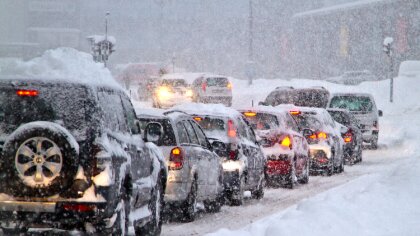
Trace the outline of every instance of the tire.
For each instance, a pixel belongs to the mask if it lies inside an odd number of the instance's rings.
[[[335,173],[334,170],[334,160],[330,160],[332,161],[331,166],[331,167],[327,169],[327,176],[331,176]]]
[[[245,181],[245,177],[243,176],[241,176],[239,182],[238,188],[232,191],[232,192],[229,197],[230,202],[232,206],[239,206],[243,205],[244,201],[244,195]]]
[[[309,159],[306,164],[305,172],[303,177],[302,178],[299,182],[299,183],[303,184],[307,184],[309,181]]]
[[[121,236],[127,235],[128,233],[128,214],[130,210],[128,205],[127,204],[128,201],[122,198],[118,204],[115,210],[117,212],[117,216],[113,226],[109,228],[98,228],[97,231],[100,235]]]
[[[191,222],[195,220],[197,207],[197,184],[195,180],[192,184],[190,193],[188,195],[187,199],[184,203],[182,209],[183,217],[183,221],[186,222]]]
[[[164,192],[161,179],[163,177],[159,174],[157,182],[157,185],[154,191],[149,207],[152,213],[152,217],[151,221],[146,224],[142,227],[135,227],[135,235],[138,236],[153,236],[160,235],[161,233],[162,223],[163,201]]]
[[[209,200],[204,202],[204,206],[206,211],[211,213],[215,213],[220,212],[221,208],[223,204],[223,195],[221,194],[219,194],[216,198],[215,200]]]
[[[375,150],[377,150],[378,146],[378,137],[377,136],[369,143],[371,144],[370,149]]]
[[[337,169],[337,172],[335,173],[340,173],[344,172],[344,159],[342,158],[340,165]]]
[[[43,197],[50,196],[62,193],[70,187],[76,174],[78,167],[78,152],[72,144],[76,142],[73,137],[68,134],[62,126],[51,122],[44,122],[40,125],[39,121],[37,124],[31,123],[22,126],[11,135],[12,138],[4,145],[1,163],[2,168],[10,171],[5,172],[2,177],[7,180],[2,187],[6,187],[6,193],[19,197]]]
[[[292,168],[287,185],[286,187],[290,189],[294,189],[295,187],[295,183],[296,175],[294,163],[292,167]]]
[[[263,174],[260,181],[260,182],[255,190],[251,191],[251,197],[255,199],[259,199],[258,200],[263,198],[264,197],[264,193],[265,179]]]

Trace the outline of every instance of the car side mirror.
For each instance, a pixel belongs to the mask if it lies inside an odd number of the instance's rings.
[[[378,116],[381,117],[383,116],[383,111],[382,110],[378,110]]]
[[[160,141],[163,136],[163,126],[159,123],[155,122],[151,122],[147,124],[147,125],[144,132],[144,141],[147,142],[152,142],[156,144],[157,145],[159,145]]]
[[[212,145],[213,150],[218,156],[222,157],[226,155],[226,152],[227,148],[226,144],[221,141],[217,140],[214,140],[211,145]]]

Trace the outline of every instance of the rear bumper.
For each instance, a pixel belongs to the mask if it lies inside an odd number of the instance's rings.
[[[290,160],[292,160],[287,157],[284,157],[288,159],[286,160],[268,160],[266,166],[266,175],[267,177],[280,176],[286,176],[290,174],[292,167]]]
[[[186,200],[188,195],[191,188],[191,184],[189,184],[186,182],[167,182],[166,188],[165,190],[164,201],[167,203],[172,203],[181,202]]]

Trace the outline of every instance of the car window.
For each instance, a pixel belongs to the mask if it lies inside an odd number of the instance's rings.
[[[189,140],[187,132],[183,124],[181,123],[183,122],[179,122],[176,124],[179,140],[180,144],[188,144],[190,143]]]
[[[346,113],[338,111],[329,111],[330,114],[333,119],[337,122],[344,125],[349,125],[351,121],[351,119]]]
[[[163,128],[163,134],[161,144],[161,146],[177,146],[174,131],[171,123],[170,120],[166,119],[162,119],[144,118],[140,118],[139,121],[142,134],[144,134],[144,130],[149,122],[157,122],[161,124]]]
[[[299,128],[296,122],[291,116],[290,114],[286,114],[285,116],[284,114],[284,120],[285,118],[287,128],[297,132],[299,132]]]
[[[188,135],[192,144],[195,144],[200,145],[200,143],[194,129],[191,124],[190,122],[186,121],[183,122],[183,123],[186,129]]]
[[[104,120],[103,125],[112,131],[119,131],[128,132],[128,129],[124,115],[124,111],[122,107],[120,96],[115,92],[111,90],[107,90],[103,89],[98,91],[99,102],[102,108]]]
[[[274,129],[279,127],[279,122],[276,116],[271,114],[261,113],[251,113],[256,115],[247,115],[246,116],[247,112],[242,112],[245,116],[245,118],[254,129],[259,130],[267,130]]]
[[[211,78],[207,78],[207,86],[213,86],[222,87],[226,87],[228,85],[229,81],[227,78],[222,77],[218,77],[218,78],[213,77]]]
[[[201,129],[198,124],[192,121],[190,121],[192,126],[194,127],[195,132],[197,135],[199,141],[201,145],[202,146],[206,148],[208,148],[208,143],[205,135]]]
[[[136,118],[136,115],[133,106],[127,96],[121,95],[122,102],[124,110],[126,120],[128,125],[130,129],[132,134],[136,134],[140,133],[140,131],[135,122]]]
[[[373,104],[369,96],[336,96],[331,99],[330,106],[331,108],[335,108],[346,109],[350,111],[364,112],[368,112],[372,111],[373,107]]]

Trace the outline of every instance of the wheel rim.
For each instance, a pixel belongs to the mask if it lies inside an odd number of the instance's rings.
[[[27,186],[34,187],[38,187],[49,186],[55,178],[59,177],[63,164],[63,156],[61,150],[55,142],[47,138],[41,137],[34,137],[27,140],[20,145],[16,153],[15,160],[15,166],[19,177]]]

